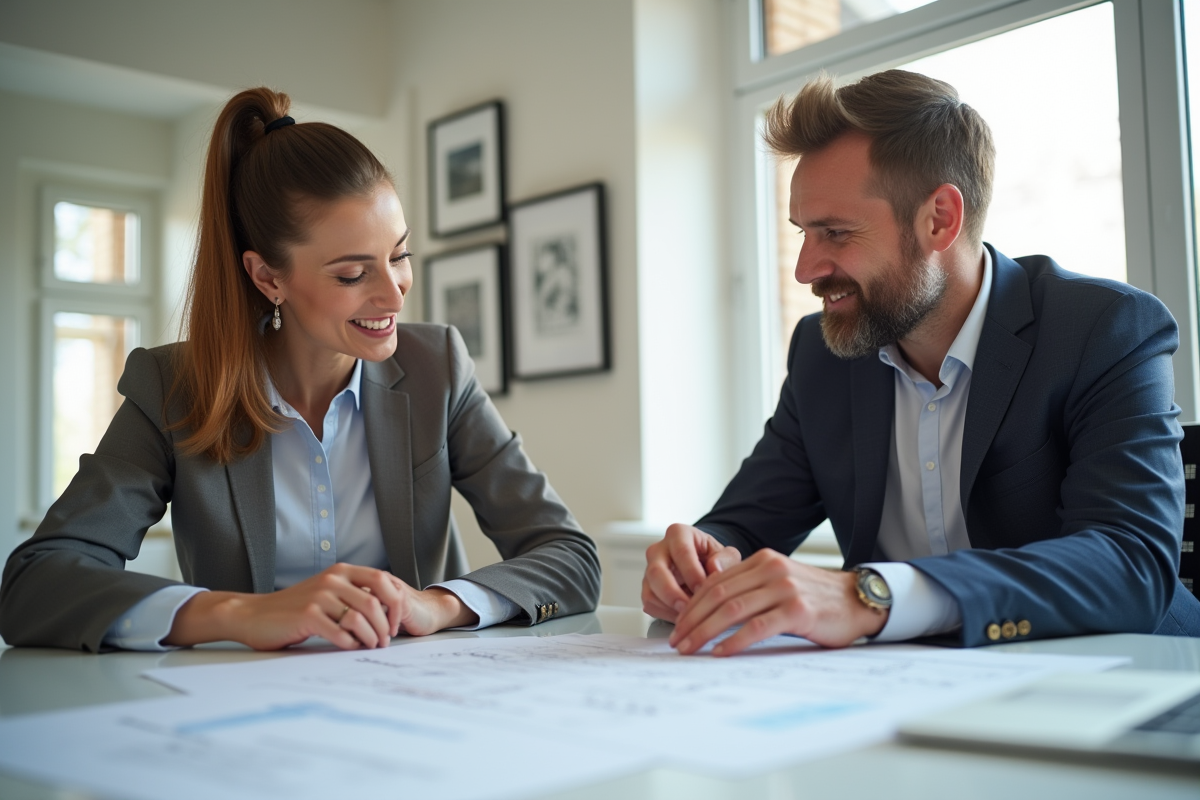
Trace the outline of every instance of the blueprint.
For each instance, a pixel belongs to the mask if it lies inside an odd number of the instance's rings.
[[[156,669],[147,676],[186,693],[208,696],[282,688],[305,696],[365,701],[377,709],[392,708],[435,718],[454,719],[464,714],[506,738],[527,727],[561,741],[578,741],[582,735],[599,747],[649,754],[659,763],[731,776],[827,755],[889,739],[902,721],[1064,671],[1101,671],[1127,661],[1120,658],[1005,654],[904,645],[873,645],[826,651],[796,637],[776,637],[737,657],[679,656],[662,640],[620,636],[575,634],[541,638],[467,639],[415,642],[382,650],[315,654],[247,663]]]
[[[385,708],[362,700],[317,697],[283,691],[224,691],[217,694],[122,703],[0,720],[0,767],[11,773],[108,796],[150,800],[268,799],[323,800],[333,797],[434,797],[444,800],[526,797],[626,773],[646,765],[647,755],[611,746],[597,750],[586,737],[564,740],[521,727],[517,738],[498,738],[496,729],[462,713],[443,718],[392,705]]]
[[[912,718],[1062,672],[1091,672],[1113,667],[1128,659],[996,653],[902,645],[871,645],[824,650],[801,639],[777,636],[736,657],[679,656],[662,639],[570,634],[545,637],[410,639],[381,650],[326,653],[301,652],[271,660],[151,670],[150,678],[188,693],[181,697],[122,703],[0,720],[0,769],[59,786],[122,798],[224,798],[433,797],[450,800],[536,796],[656,767],[673,767],[732,777],[889,740],[899,725]]]

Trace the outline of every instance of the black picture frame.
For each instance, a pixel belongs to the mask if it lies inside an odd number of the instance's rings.
[[[488,244],[444,252],[427,257],[423,263],[425,319],[430,322],[454,325],[460,333],[475,364],[476,377],[483,389],[493,396],[507,394],[509,371],[509,323],[507,315],[507,261],[504,245]]]
[[[535,380],[610,371],[611,355],[605,188],[602,182],[591,182],[511,204],[508,211],[510,362],[514,379]]]
[[[427,129],[427,140],[430,231],[434,237],[447,237],[503,223],[506,211],[506,183],[504,105],[500,100],[492,100],[431,121]]]

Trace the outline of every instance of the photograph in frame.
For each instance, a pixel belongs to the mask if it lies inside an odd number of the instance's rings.
[[[433,121],[428,125],[428,140],[430,219],[431,234],[440,237],[453,235],[504,222],[504,175],[503,104],[499,101],[491,101]]]
[[[604,186],[598,182],[523,201],[509,207],[510,303],[513,378],[536,379],[609,370],[610,360],[604,201]]]
[[[452,325],[458,330],[475,365],[476,376],[482,388],[491,395],[503,395],[507,390],[507,352],[506,347],[504,255],[501,245],[486,245],[430,256],[425,261],[425,318],[430,322]]]

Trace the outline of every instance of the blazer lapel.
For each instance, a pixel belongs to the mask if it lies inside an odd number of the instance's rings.
[[[992,248],[993,260],[993,284],[986,317],[976,353],[964,426],[960,482],[962,508],[967,511],[969,497],[983,460],[991,445],[1019,384],[1033,348],[1015,334],[1034,321],[1028,278],[1025,272],[1018,264]],[[977,546],[984,543],[972,541]]]
[[[236,516],[241,529],[251,571],[253,586],[249,587],[256,593],[268,593],[274,591],[276,547],[275,501],[271,447],[269,438],[254,453],[225,466]]]
[[[417,590],[422,588],[415,554],[409,394],[394,389],[405,373],[393,358],[376,363],[364,362],[362,390],[363,416],[366,429],[369,461],[376,504],[385,546],[392,572]]]
[[[852,566],[869,560],[874,551],[881,518],[894,418],[894,382],[893,369],[880,361],[875,354],[856,360],[851,366],[851,421],[854,456],[855,503],[852,536],[845,563]]]

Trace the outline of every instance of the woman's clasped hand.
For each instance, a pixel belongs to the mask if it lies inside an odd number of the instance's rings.
[[[444,628],[475,624],[479,619],[452,592],[435,587],[419,592],[386,571],[339,562],[321,572],[286,589],[267,594],[249,594],[217,591],[198,594],[181,607],[166,643],[181,646],[221,639],[236,641],[259,650],[274,650],[302,642],[316,635],[343,649],[386,647],[397,634],[425,635]]]

